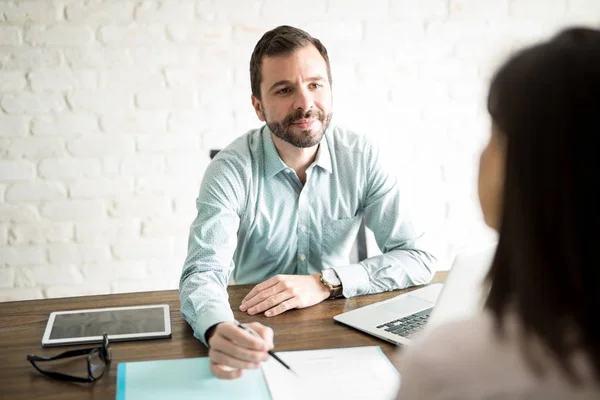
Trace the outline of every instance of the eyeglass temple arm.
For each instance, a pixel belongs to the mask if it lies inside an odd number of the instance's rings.
[[[97,348],[88,348],[86,349],[70,350],[51,357],[45,357],[33,355],[28,355],[26,360],[33,361],[51,361],[66,358],[89,354],[89,353]]]
[[[92,382],[93,380],[89,378],[83,378],[75,376],[50,371],[46,371],[41,369],[28,357],[28,359],[34,367],[37,370],[43,374],[50,377],[54,379],[65,381],[71,381],[85,383]]]

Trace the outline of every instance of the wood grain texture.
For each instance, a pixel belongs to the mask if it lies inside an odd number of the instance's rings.
[[[0,303],[0,399],[114,399],[116,394],[116,369],[119,362],[198,357],[207,356],[207,351],[200,341],[194,338],[192,330],[180,314],[179,298],[177,290],[25,301]],[[171,312],[172,338],[131,342],[112,343],[113,362],[103,378],[91,385],[86,385],[54,381],[39,374],[26,360],[26,354],[53,355],[67,349],[90,347],[89,345],[48,348],[41,348],[41,340],[50,312],[54,311],[153,304],[169,304]],[[336,322],[332,319],[334,315],[396,296],[412,289],[344,299],[328,300],[310,308],[290,311],[275,317],[251,316],[234,310],[236,318],[243,322],[258,321],[275,329],[275,351],[318,349],[379,345],[396,366],[400,348]],[[254,285],[239,285],[228,287],[232,308],[236,310],[244,296]],[[447,272],[439,272],[432,282],[444,282]]]

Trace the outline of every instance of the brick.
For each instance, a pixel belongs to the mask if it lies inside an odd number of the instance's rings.
[[[57,46],[82,46],[93,42],[94,34],[90,27],[86,26],[80,26],[68,24],[61,24],[48,27],[32,26],[25,29],[24,39],[26,43],[36,46],[44,45]]]
[[[135,155],[124,157],[121,163],[121,173],[126,176],[134,175],[157,174],[163,172],[165,168],[165,160],[163,155]]]
[[[15,137],[28,135],[31,120],[30,117],[22,116],[16,116],[0,115],[0,137]]]
[[[76,112],[93,113],[117,115],[129,114],[133,109],[133,97],[131,93],[118,91],[79,91],[79,90],[67,95],[67,99],[71,110]]]
[[[52,70],[44,70],[31,72],[26,75],[33,91],[63,91],[70,90],[74,88],[81,89],[94,89],[97,87],[98,77],[97,72],[92,70],[82,70],[76,71],[65,69],[56,69]]]
[[[197,94],[194,90],[184,89],[171,89],[169,90],[149,90],[137,93],[135,97],[136,106],[142,109],[147,109],[151,110],[160,109],[194,109],[198,103],[198,98]]]
[[[223,44],[230,40],[231,40],[233,30],[230,24],[224,23],[218,23],[206,22],[201,24],[194,22],[195,23],[181,24],[171,24],[167,26],[167,34],[170,40],[176,43],[193,44],[203,45],[212,44]]]
[[[84,47],[68,47],[60,48],[67,66],[74,69],[85,68],[94,68],[98,69],[113,68],[123,68],[132,64],[132,59],[128,49],[119,47],[107,47],[96,44],[91,44]]]
[[[218,81],[220,87],[228,86],[233,83],[233,70],[228,64],[216,65],[216,62],[207,62],[211,67],[205,66],[191,69],[173,68],[169,68],[165,70],[167,85],[171,88],[181,88],[200,87],[205,91],[205,85],[211,85]],[[247,71],[248,67],[246,66],[243,68]]]
[[[510,15],[518,17],[523,17],[540,19],[549,18],[556,18],[565,15],[567,8],[567,0],[556,0],[549,2],[541,0],[512,0],[510,4]]]
[[[202,107],[202,110],[194,111],[174,111],[170,113],[167,126],[169,132],[178,133],[183,133],[200,132],[208,130],[213,130],[217,132],[233,132],[234,125],[233,114],[230,109]],[[234,136],[238,136],[241,132],[237,131]],[[202,144],[206,147],[206,143]],[[255,121],[258,118],[254,117]]]
[[[138,136],[136,139],[138,152],[145,153],[157,152],[159,153],[177,151],[194,150],[199,148],[199,135],[197,134],[177,135],[152,135]]]
[[[576,18],[582,21],[587,21],[587,24],[591,25],[600,23],[600,9],[598,6],[598,2],[594,0],[568,0],[567,5],[567,18],[569,17]]]
[[[60,221],[64,222],[73,221],[92,221],[102,219],[106,217],[106,205],[100,200],[61,200],[44,203],[41,208],[40,214],[52,221]]]
[[[128,217],[124,217],[117,220],[110,220],[93,223],[77,223],[75,226],[75,238],[78,243],[111,243],[118,242],[122,240],[135,238],[139,236],[140,232],[140,228],[139,221]]]
[[[24,73],[20,71],[0,71],[0,92],[4,92],[17,91],[23,90],[27,84]],[[2,36],[2,32],[0,30],[0,37]]]
[[[3,246],[7,244],[8,242],[8,224],[6,224],[0,223],[0,246]]]
[[[20,28],[15,26],[0,26],[0,45],[11,45],[16,46],[20,45],[22,41],[21,32]]]
[[[42,116],[34,118],[31,125],[31,131],[33,135],[65,136],[82,135],[99,132],[99,122],[97,117],[89,115],[80,115],[69,113],[70,114],[63,113],[63,114],[51,116]]]
[[[0,302],[17,301],[29,300],[38,299],[43,299],[43,294],[40,288],[36,288],[11,288],[6,289],[0,289]]]
[[[0,160],[0,181],[24,180],[31,179],[35,178],[35,165],[29,161],[13,160]]]
[[[300,5],[290,6],[290,4],[276,0],[264,0],[262,7],[262,17],[268,19],[270,18],[274,20],[280,19],[290,19],[295,18],[303,20],[311,20],[318,16],[325,15],[326,11],[326,2],[318,0],[307,0]],[[275,28],[276,24],[272,27]]]
[[[18,204],[12,205],[10,204],[0,203],[0,222],[6,222],[23,223],[36,222],[39,218],[38,211],[36,207],[32,205],[28,204]]]
[[[358,14],[361,19],[367,20],[372,18],[385,17],[389,15],[389,0],[329,0],[329,2],[327,13],[340,19],[355,18]]]
[[[34,93],[22,92],[20,93],[10,93],[3,96],[0,102],[1,107],[7,114],[32,115],[49,113],[54,112],[60,113],[66,109],[66,106],[64,98],[60,93]]]
[[[102,165],[102,176],[106,178],[112,178],[119,177],[120,175],[122,161],[120,157],[116,156],[106,156],[101,159]]]
[[[168,215],[172,212],[172,207],[170,199],[164,194],[160,195],[155,195],[133,196],[126,197],[114,200],[110,203],[108,211],[110,217],[117,218],[133,217],[134,218],[161,217]]]
[[[118,260],[141,260],[164,259],[169,258],[172,254],[172,240],[169,238],[142,238],[138,239],[126,240],[113,244],[113,253]]]
[[[57,3],[49,1],[21,1],[13,2],[3,1],[0,5],[0,13],[4,18],[4,20],[10,23],[24,24],[39,23],[51,23],[61,19],[61,10]]]
[[[101,174],[101,165],[99,160],[95,159],[56,158],[58,159],[46,159],[41,161],[38,167],[39,171],[41,177],[49,179],[61,179],[68,180],[99,177]]]
[[[82,198],[109,198],[114,196],[119,197],[123,197],[133,193],[133,186],[132,179],[128,178],[103,178],[101,179],[87,179],[80,181],[71,183],[69,186],[69,191],[70,197],[75,199]]]
[[[189,68],[203,64],[204,56],[202,49],[196,45],[175,45],[171,43],[170,45],[138,46],[131,49],[131,55],[134,66],[146,68],[158,68],[171,66],[176,67],[180,67],[184,65]]]
[[[42,286],[72,284],[80,284],[84,282],[81,272],[73,265],[62,265],[58,266],[50,265],[40,265],[23,268],[19,271],[19,275],[22,277],[20,285],[27,286]]]
[[[38,181],[31,181],[24,183],[16,183],[8,187],[5,196],[6,202],[37,202],[42,201],[62,199],[66,198],[67,192],[64,184],[58,182]]]
[[[74,236],[74,232],[73,225],[69,223],[57,223],[42,221],[38,221],[34,223],[21,223],[13,225],[9,228],[8,235],[8,243],[11,245],[19,245],[55,243],[64,243],[72,241]]]
[[[173,281],[167,282],[161,277],[148,278],[148,279],[141,280],[119,281],[111,283],[111,288],[113,293],[127,293],[140,292],[155,291],[173,289],[177,289],[178,285],[178,280],[174,283]]]
[[[187,236],[189,232],[192,220],[190,219],[179,217],[169,217],[171,218],[159,219],[155,219],[148,221],[142,222],[142,235],[148,237],[178,236]]]
[[[477,0],[449,0],[449,11],[452,19],[459,18],[457,19],[466,18],[496,18],[502,16],[508,16],[510,7],[510,0],[499,0],[491,2],[484,2]]]
[[[64,298],[82,296],[99,295],[112,293],[109,285],[105,283],[87,283],[73,285],[54,285],[44,290],[46,298]]]
[[[143,176],[136,179],[134,190],[134,195],[162,195],[167,194],[175,196],[176,195],[181,195],[190,198],[195,198],[198,193],[198,189],[200,185],[200,173],[195,177],[177,175],[173,174],[174,175],[161,175]]]
[[[160,89],[166,87],[165,77],[161,71],[141,68],[137,69],[129,69],[122,68],[116,69],[101,71],[99,85],[102,90],[111,89],[117,89],[121,88],[134,89]]]
[[[10,268],[4,267],[0,267],[0,289],[4,289],[13,287],[14,286],[15,276],[14,270]]]
[[[394,1],[390,2],[390,15],[395,18],[408,19],[417,19],[421,18],[426,19],[447,17],[449,11],[447,1],[445,0],[420,0],[422,1],[408,2],[400,2]]]
[[[303,25],[303,29],[310,33],[314,37],[319,38],[327,47],[327,43],[334,40],[340,40],[361,41],[363,37],[363,22],[358,20],[342,21],[344,20],[335,22],[335,28],[333,28],[331,21],[320,21],[310,22]]]
[[[165,156],[166,162],[165,172],[168,176],[188,178],[189,185],[196,185],[197,179],[201,177],[207,166],[210,160],[208,150],[205,150],[205,154],[199,151],[191,153],[187,152],[174,152]],[[212,147],[211,147],[212,150],[218,147]],[[222,147],[217,148],[221,149]]]
[[[61,64],[61,55],[59,50],[54,48],[34,48],[19,46],[0,46],[0,68],[5,69],[12,69],[22,71],[30,69],[43,68],[58,68]]]
[[[110,2],[98,0],[86,1],[79,0],[68,4],[65,8],[65,15],[67,20],[70,21],[85,23],[106,23],[127,22],[132,21],[135,3],[131,1],[126,1],[122,0]]]
[[[177,22],[175,23],[193,21],[195,18],[195,2],[187,0],[181,1],[174,1],[172,0],[168,2],[160,1],[144,1],[138,4],[135,9],[135,20],[146,23]]]
[[[417,20],[399,21],[392,19],[379,19],[366,21],[365,28],[365,40],[370,41],[379,41],[388,42],[391,48],[400,41],[414,41],[416,38],[424,36],[425,32],[425,25],[423,21]]]
[[[0,247],[0,266],[12,266],[41,264],[41,263],[45,262],[45,251],[42,247],[36,246],[29,246],[22,245],[18,246],[8,246]]]
[[[70,140],[67,143],[67,148],[70,154],[77,157],[91,157],[109,155],[123,155],[132,154],[135,150],[135,143],[134,136],[130,135],[126,136],[122,136],[89,135]]]
[[[112,261],[108,262],[105,262],[93,264],[87,264],[82,266],[82,274],[86,280],[94,282],[110,282],[126,280],[137,280],[146,278],[148,274],[145,264],[145,262],[137,261]]]
[[[145,111],[138,110],[133,113],[121,116],[102,116],[100,120],[100,124],[102,131],[108,134],[137,134],[162,133],[166,131],[167,121],[167,112]]]
[[[99,39],[103,44],[108,45],[118,44],[119,46],[142,45],[151,45],[160,44],[166,41],[166,30],[163,24],[143,25],[134,23],[127,26],[105,26],[100,28],[99,33]]]
[[[99,244],[54,244],[48,246],[49,263],[60,265],[72,263],[78,265],[85,263],[95,263],[108,261],[111,259],[111,255],[109,247],[105,245],[103,246]]]
[[[256,20],[260,18],[261,0],[246,0],[243,7],[241,7],[237,0],[221,0],[217,2],[209,2],[206,0],[200,0],[196,2],[196,15],[204,24],[204,21],[213,21],[215,20],[231,22],[242,22],[250,20]]]
[[[179,218],[185,218],[191,220],[196,217],[197,213],[196,205],[194,199],[190,198],[177,198],[173,200],[174,206],[174,214]]]
[[[49,157],[57,157],[64,156],[66,153],[63,140],[56,138],[33,138],[28,137],[24,138],[0,139],[0,157],[7,159],[15,159],[26,158],[31,161]]]

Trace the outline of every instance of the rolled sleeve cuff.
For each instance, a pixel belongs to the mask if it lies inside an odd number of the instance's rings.
[[[369,293],[370,281],[369,275],[364,267],[360,264],[349,264],[349,265],[334,267],[333,269],[337,274],[342,284],[342,289],[343,296],[347,298],[367,294]]]
[[[207,330],[217,323],[226,322],[234,322],[234,317],[232,311],[228,309],[223,309],[221,310],[214,310],[207,312],[203,312],[200,317],[196,321],[194,328],[194,336],[199,339],[202,343],[208,347],[205,337]]]

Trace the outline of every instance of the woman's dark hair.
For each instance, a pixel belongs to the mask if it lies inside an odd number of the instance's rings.
[[[508,60],[498,71],[492,81],[488,99],[488,109],[495,124],[507,139],[503,205],[497,250],[487,280],[490,289],[486,305],[496,319],[498,332],[503,333],[507,314],[515,312],[523,326],[527,337],[539,339],[549,350],[566,375],[575,383],[580,381],[571,362],[574,350],[582,350],[589,357],[595,378],[600,380],[600,210],[600,155],[596,145],[600,131],[600,31],[586,28],[571,28],[561,32],[549,41],[524,49]],[[525,353],[535,373],[543,374],[543,368],[535,362],[530,353]]]

